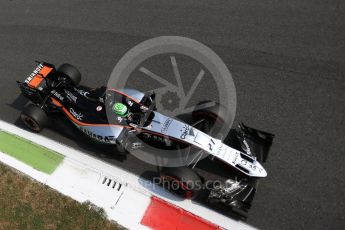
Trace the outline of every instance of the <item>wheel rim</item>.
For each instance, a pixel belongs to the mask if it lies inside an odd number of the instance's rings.
[[[23,121],[26,126],[33,130],[37,132],[40,131],[40,128],[38,124],[35,120],[28,116],[24,115],[23,114],[22,119]]]

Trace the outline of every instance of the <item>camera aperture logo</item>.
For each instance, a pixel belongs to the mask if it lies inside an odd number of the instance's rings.
[[[146,40],[129,50],[118,62],[112,72],[108,82],[108,88],[123,89],[135,98],[153,94],[152,103],[154,103],[152,114],[148,119],[153,119],[154,123],[150,124],[150,120],[145,121],[146,128],[159,134],[149,134],[156,139],[148,138],[149,143],[141,138],[145,134],[139,134],[131,140],[142,144],[143,148],[128,151],[134,156],[147,163],[163,167],[178,167],[190,165],[208,156],[188,142],[194,139],[198,133],[202,132],[215,138],[221,139],[226,137],[232,125],[236,112],[236,89],[230,72],[223,61],[215,52],[205,45],[193,39],[177,36],[162,36]],[[217,126],[208,121],[199,117],[195,118],[192,113],[197,110],[202,112],[198,114],[213,110],[216,116],[221,115],[222,124]],[[186,124],[183,127],[179,126],[180,121]],[[159,137],[163,142],[154,141]],[[109,110],[108,116],[113,115]]]

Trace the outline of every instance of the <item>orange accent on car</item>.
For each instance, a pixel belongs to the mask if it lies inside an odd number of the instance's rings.
[[[52,102],[55,106],[59,107],[63,107],[61,103],[57,100],[51,97]]]
[[[40,74],[42,74],[45,78],[53,69],[53,68],[45,66],[40,70]]]
[[[28,84],[31,88],[36,88],[40,85],[43,80],[43,78],[45,78],[53,69],[53,68],[45,66],[40,70],[39,74],[36,74],[33,78]]]

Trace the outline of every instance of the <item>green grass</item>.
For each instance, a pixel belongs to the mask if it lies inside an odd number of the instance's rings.
[[[5,153],[13,157],[22,162],[27,164],[40,171],[50,174],[54,172],[54,171],[62,161],[65,157],[53,151],[33,143],[20,137],[1,131],[0,132],[0,151]]]
[[[81,204],[52,190],[48,187],[36,182],[25,176],[1,164],[0,165],[0,229],[8,229],[12,230],[19,229],[32,229],[36,230],[47,229],[59,229],[63,230],[76,229],[84,230],[93,229],[106,229],[125,229],[111,221],[107,220],[103,209],[98,208],[88,203]]]

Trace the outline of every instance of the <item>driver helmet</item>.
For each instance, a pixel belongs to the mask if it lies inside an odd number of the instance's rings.
[[[121,117],[126,117],[128,114],[128,110],[127,106],[122,103],[115,103],[112,108],[113,112],[117,115]]]

